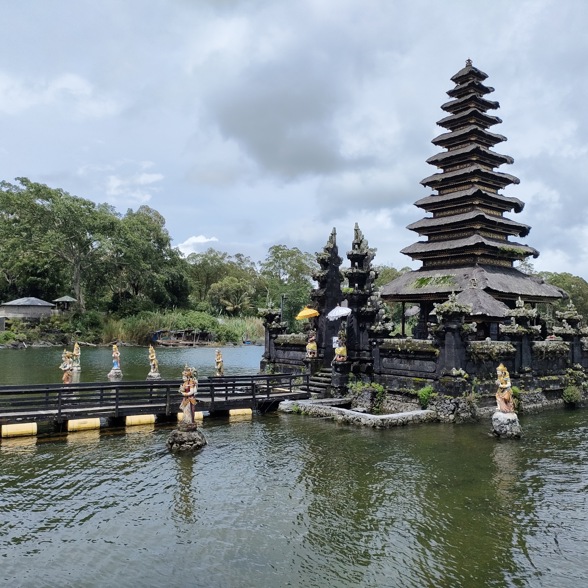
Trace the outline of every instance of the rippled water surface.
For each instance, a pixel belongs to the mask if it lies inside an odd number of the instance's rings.
[[[501,443],[486,435],[490,423],[467,426],[431,425],[381,431],[359,429],[297,415],[266,415],[247,420],[206,420],[203,429],[209,443],[198,455],[171,455],[164,447],[170,429],[141,427],[126,430],[77,433],[58,439],[4,439],[0,444],[0,582],[14,587],[62,586],[343,587],[351,586],[454,587],[518,586],[585,587],[588,574],[588,411],[561,411],[522,418],[525,439]]]
[[[0,385],[55,383],[61,382],[63,372],[59,369],[63,349],[59,347],[45,347],[47,348],[9,349],[0,349]],[[215,347],[165,348],[157,347],[156,351],[159,364],[159,370],[163,379],[181,379],[182,369],[187,364],[197,368],[200,376],[210,376],[215,374]],[[94,347],[82,346],[81,351],[81,372],[73,375],[81,382],[106,381],[108,372],[112,369],[112,351],[110,346]],[[225,375],[258,374],[263,347],[252,345],[222,347]],[[148,348],[120,346],[123,381],[144,380],[149,372]]]

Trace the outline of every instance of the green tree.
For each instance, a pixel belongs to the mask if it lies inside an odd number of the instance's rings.
[[[273,245],[269,250],[266,259],[260,264],[263,283],[265,290],[265,306],[278,307],[284,295],[284,314],[291,327],[295,327],[294,317],[300,309],[309,303],[312,286],[312,275],[318,269],[318,265],[313,255],[301,251],[297,248],[289,248],[283,245]]]
[[[165,220],[161,214],[147,206],[141,206],[137,211],[129,210],[118,222],[109,246],[107,275],[111,276],[109,283],[113,293],[111,308],[120,314],[125,315],[144,310],[162,309],[187,306],[189,288],[187,279],[188,265],[177,250],[172,248],[169,234],[165,227]]]
[[[88,200],[72,196],[63,190],[50,188],[45,185],[32,182],[26,178],[17,178],[18,186],[3,182],[1,187],[2,197],[1,213],[7,222],[0,231],[2,238],[9,232],[13,235],[8,244],[10,255],[22,255],[21,261],[11,264],[12,278],[18,280],[24,267],[39,267],[45,264],[47,275],[58,278],[76,298],[81,311],[85,310],[86,286],[92,269],[103,251],[103,243],[108,240],[117,218],[112,208],[107,205],[98,205]],[[31,279],[21,281],[21,286],[27,293],[31,291]]]
[[[253,286],[247,281],[231,276],[227,276],[211,286],[209,294],[211,303],[214,308],[231,316],[239,316],[249,314],[252,308],[251,299],[254,292]]]
[[[547,282],[564,290],[568,294],[576,309],[588,321],[588,282],[584,279],[566,272],[562,273],[541,272],[537,275],[544,278]],[[566,300],[555,303],[556,310],[563,310],[570,301]]]
[[[210,289],[213,284],[227,276],[230,256],[226,253],[210,248],[202,253],[192,253],[188,255],[187,260],[189,267],[189,278],[193,295],[198,302],[202,302],[207,301]]]

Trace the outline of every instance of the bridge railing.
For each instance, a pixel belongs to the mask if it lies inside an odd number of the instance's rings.
[[[71,418],[82,418],[88,416],[124,416],[130,414],[153,413],[170,415],[178,411],[182,397],[179,393],[180,380],[149,380],[128,382],[116,381],[91,383],[63,384],[45,384],[25,386],[0,386],[0,424],[22,420],[39,420],[43,418],[60,421]],[[207,409],[214,409],[216,405],[234,402],[255,406],[260,399],[273,397],[278,392],[292,392],[307,376],[288,374],[214,377],[199,379],[196,398]]]

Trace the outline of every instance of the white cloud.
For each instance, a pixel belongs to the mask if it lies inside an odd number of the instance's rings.
[[[313,252],[321,250],[335,225],[341,252],[349,249],[356,220],[372,247],[378,248],[377,261],[389,260],[399,267],[413,262],[398,252],[419,238],[404,227],[425,215],[412,204],[428,193],[418,182],[435,171],[424,161],[439,150],[429,142],[443,131],[434,123],[445,115],[440,109],[453,85],[450,79],[470,57],[487,74],[504,123],[490,129],[509,138],[495,150],[515,157],[515,164],[500,169],[522,179],[504,192],[526,201],[524,213],[510,217],[533,226],[526,243],[541,251],[536,267],[557,272],[561,266],[586,271],[583,252],[588,215],[585,187],[588,183],[588,112],[584,106],[588,80],[583,74],[588,46],[588,4],[583,0],[496,0],[471,8],[471,0],[421,3],[383,0],[301,0],[293,3],[258,0],[153,3],[149,11],[137,0],[122,3],[111,0],[91,4],[65,0],[56,4],[38,3],[32,20],[25,3],[8,3],[2,16],[11,24],[0,38],[0,52],[11,57],[0,69],[0,117],[3,127],[3,179],[25,176],[99,202],[107,201],[122,210],[147,202],[164,216],[170,236],[190,251],[211,244],[261,260],[271,245],[279,243]]]
[[[202,245],[214,242],[218,242],[218,239],[215,237],[206,237],[203,235],[199,235],[190,237],[181,243],[177,246],[185,257],[192,253],[197,253],[202,251],[203,249]]]
[[[52,108],[59,107],[80,118],[100,118],[114,116],[121,111],[122,106],[111,97],[99,94],[88,80],[76,74],[65,73],[48,80],[34,80],[19,78],[0,72],[0,113],[7,115],[17,115],[35,108]]]

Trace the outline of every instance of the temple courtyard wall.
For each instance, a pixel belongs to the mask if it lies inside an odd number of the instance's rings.
[[[324,367],[319,359],[307,359],[303,335],[280,335],[276,340],[270,357],[267,352],[261,363],[262,371],[309,374],[328,373],[332,384],[321,397],[332,399],[337,406],[312,403],[296,403],[296,410],[317,416],[327,411],[335,420],[354,422],[379,428],[435,420],[439,422],[467,422],[491,415],[496,409],[496,368],[501,362],[508,368],[516,395],[517,412],[528,413],[558,407],[588,405],[588,382],[584,376],[588,362],[588,350],[582,340],[518,341],[463,341],[460,349],[445,349],[429,339],[383,339],[372,343],[370,361],[347,361],[345,366],[336,363]],[[362,405],[355,394],[355,407],[349,402],[355,382],[368,389]],[[370,384],[380,386],[384,391],[378,405],[378,414],[371,414],[375,392],[369,393]],[[564,399],[564,389],[575,384],[581,393],[574,403]],[[424,403],[420,392],[428,387],[432,390]],[[456,357],[462,357],[459,363],[454,362]],[[391,415],[406,415],[380,419]]]

